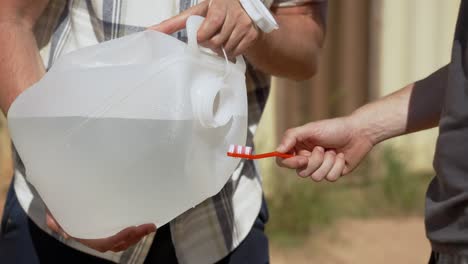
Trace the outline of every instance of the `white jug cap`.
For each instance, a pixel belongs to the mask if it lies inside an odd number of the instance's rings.
[[[249,16],[254,22],[263,32],[268,33],[274,30],[279,28],[278,24],[273,16],[270,12],[260,0],[240,0],[241,5]]]

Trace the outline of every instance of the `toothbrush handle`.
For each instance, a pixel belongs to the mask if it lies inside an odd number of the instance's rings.
[[[293,154],[289,154],[277,152],[275,152],[277,151],[273,152],[277,158],[278,157],[285,158],[285,159],[290,158],[295,156]]]
[[[258,159],[272,157],[290,158],[294,156],[295,155],[287,154],[278,152],[274,151],[276,152],[263,153],[265,154],[251,155],[255,158],[253,159]]]
[[[290,158],[294,156],[295,155],[281,153],[274,151],[276,152],[271,152],[262,154],[250,155],[242,154],[228,153],[227,155],[231,157],[241,158],[248,159],[259,159],[273,157]]]

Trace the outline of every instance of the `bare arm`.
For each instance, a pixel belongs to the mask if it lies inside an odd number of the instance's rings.
[[[48,2],[47,0],[1,0],[0,5],[0,107],[5,116],[9,108],[14,99],[24,90],[37,81],[42,77],[45,71],[39,53],[33,32],[33,28],[36,21],[45,8]]]
[[[47,0],[2,0],[0,3],[0,106],[3,113],[7,114],[9,107],[18,95],[41,78],[46,73],[40,56],[33,32],[34,26],[37,20],[44,10],[48,2]],[[110,250],[117,252],[123,250],[136,243],[143,237],[156,229],[153,224],[146,224],[135,227],[130,227],[109,238],[88,240],[76,239],[80,242],[96,250],[103,252]],[[67,236],[49,213],[46,214],[46,222],[49,228],[54,231],[63,234]]]
[[[321,3],[317,3],[296,7],[289,7],[272,9],[280,28],[268,34],[261,34],[257,41],[249,48],[245,54],[249,62],[263,71],[273,75],[291,78],[297,80],[302,80],[312,77],[317,71],[319,54],[323,44],[325,32],[324,31],[324,19],[319,12]]]
[[[384,140],[401,135],[410,133],[430,128],[437,126],[442,109],[445,88],[444,79],[446,72],[448,66],[445,66],[424,79],[401,89],[375,102],[366,105],[360,108],[352,114],[350,118],[357,128],[358,126],[363,134],[368,136],[374,145]]]
[[[353,170],[376,144],[386,139],[413,132],[437,126],[442,109],[445,87],[444,78],[448,66],[446,66],[425,79],[410,85],[394,93],[374,102],[361,107],[349,116],[345,117],[312,122],[296,128],[289,129],[283,137],[281,144],[277,151],[297,153],[293,158],[276,160],[279,165],[297,170],[298,175],[302,177],[309,177],[316,181],[326,180],[335,181],[341,176],[347,174]]]
[[[321,3],[307,4],[302,6],[277,8],[273,10],[280,28],[273,32],[266,34],[259,31],[255,26],[240,4],[238,0],[212,0],[203,2],[157,25],[150,27],[151,29],[171,34],[185,27],[187,18],[192,15],[200,15],[206,17],[198,32],[198,40],[201,45],[212,49],[222,56],[221,50],[223,47],[230,58],[234,58],[239,55],[245,55],[253,65],[266,73],[298,80],[310,78],[317,70],[318,55],[323,43],[324,35],[324,19],[320,13]]]

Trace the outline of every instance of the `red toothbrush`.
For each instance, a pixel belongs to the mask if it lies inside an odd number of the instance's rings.
[[[276,151],[267,153],[259,154],[252,154],[252,147],[243,146],[239,145],[230,145],[229,150],[226,155],[234,158],[253,159],[259,159],[273,157],[290,158],[294,156],[295,155],[281,153]]]

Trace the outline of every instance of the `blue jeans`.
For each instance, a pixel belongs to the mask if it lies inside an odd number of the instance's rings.
[[[62,243],[43,231],[31,221],[18,202],[13,186],[11,183],[4,209],[4,213],[1,224],[0,235],[0,262],[3,264],[37,264],[41,263],[94,264],[103,264],[112,262],[97,257],[80,252]],[[217,264],[264,264],[269,263],[269,255],[268,240],[264,232],[265,225],[268,220],[268,213],[265,201],[263,201],[261,210],[256,220],[252,229],[244,241],[232,252]],[[162,263],[166,264],[177,263],[174,247],[172,243],[169,225],[159,227],[147,257],[144,263]]]

